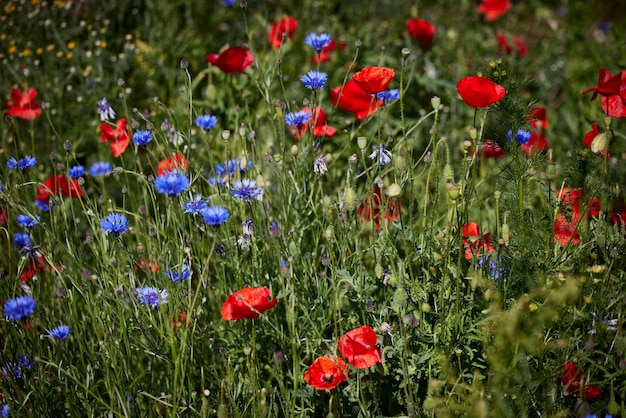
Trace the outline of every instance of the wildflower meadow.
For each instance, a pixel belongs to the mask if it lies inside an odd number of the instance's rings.
[[[0,241],[0,417],[626,417],[626,4],[613,0],[475,0],[342,2],[329,0],[236,0],[182,1],[0,0]]]

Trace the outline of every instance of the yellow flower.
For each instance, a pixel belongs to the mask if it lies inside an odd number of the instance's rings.
[[[590,304],[592,301],[592,296],[590,295],[584,297],[584,302],[588,304]]]
[[[8,50],[9,54],[14,54],[16,52],[17,48],[15,45],[10,45],[12,46],[9,46]]]
[[[534,302],[533,302],[529,304],[529,308],[530,312],[534,312],[538,310],[539,308],[539,306]]]
[[[70,50],[75,48],[76,44],[74,41],[71,41],[67,43],[67,48],[70,49]]]

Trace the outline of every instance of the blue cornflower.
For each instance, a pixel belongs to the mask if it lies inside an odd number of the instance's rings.
[[[330,35],[326,33],[317,34],[315,33],[311,33],[306,36],[305,41],[306,44],[312,47],[319,53],[323,50],[322,49],[330,44],[332,40]]]
[[[29,228],[27,229],[33,228],[39,224],[40,216],[38,215],[34,215],[34,217],[28,216],[30,215],[20,214],[17,218],[17,222],[19,226],[25,228]]]
[[[208,224],[217,227],[221,224],[227,221],[230,215],[229,211],[225,208],[220,206],[210,206],[202,211],[203,220]]]
[[[237,0],[222,0],[222,4],[227,7],[230,7],[234,5],[236,1]]]
[[[45,199],[35,199],[34,203],[37,208],[41,211],[44,212],[48,212],[52,207],[52,210],[55,206],[54,202],[50,202],[49,198]]]
[[[8,405],[6,404],[5,404],[0,407],[0,418],[9,418],[10,416],[10,409]]]
[[[328,78],[327,73],[311,70],[302,76],[301,80],[304,84],[306,88],[313,90],[317,90],[322,88],[325,84]]]
[[[66,325],[61,325],[49,331],[49,335],[54,339],[60,342],[64,342],[66,339],[71,333],[71,332],[70,328]]]
[[[150,131],[146,130],[141,130],[134,133],[132,139],[138,146],[145,147],[153,138],[152,134]]]
[[[207,131],[216,125],[217,121],[217,117],[213,115],[201,115],[194,121],[195,125]]]
[[[164,173],[155,179],[155,190],[159,193],[165,194],[169,197],[177,197],[190,186],[190,180],[184,174],[180,174],[175,170],[173,171]]]
[[[22,232],[18,232],[14,234],[14,243],[21,249],[28,247],[32,245],[32,240],[31,236],[27,233]]]
[[[111,163],[107,162],[95,162],[97,163],[92,164],[89,170],[90,175],[94,177],[101,176],[108,174],[112,172],[112,167]]]
[[[242,179],[244,180],[234,182],[232,188],[232,193],[236,198],[241,199],[247,202],[261,195],[264,189],[257,187],[256,181],[248,179]]]
[[[78,165],[70,168],[68,172],[70,177],[70,178],[75,179],[86,176],[85,175],[85,170],[84,166],[80,165]]]
[[[146,306],[157,307],[160,305],[167,304],[168,300],[167,299],[168,295],[166,290],[162,290],[151,287],[145,286],[140,288],[136,288],[136,293],[139,301],[142,306]]]
[[[0,190],[1,192],[4,188],[3,184],[1,182],[0,184]]]
[[[33,167],[37,164],[37,159],[28,155],[18,161],[15,157],[10,157],[6,164],[8,168],[13,169],[19,169],[23,171],[27,168]]]
[[[21,296],[7,300],[4,305],[4,316],[9,320],[20,320],[26,318],[34,312],[36,307],[36,303],[35,299],[31,296]]]
[[[515,140],[519,145],[523,145],[527,143],[531,138],[531,133],[527,131],[520,129],[519,129],[516,134],[515,136]],[[513,137],[512,130],[509,130],[506,134],[507,139],[511,142],[513,141]]]
[[[112,119],[114,119],[116,115],[110,104],[108,102],[106,98],[104,98],[98,101],[97,100],[98,109],[97,111],[100,117],[101,122],[102,121],[106,121]]]
[[[375,147],[373,153],[369,155],[369,158],[373,160],[378,158],[378,161],[381,166],[391,162],[391,158],[392,156],[391,152],[386,149],[385,148],[383,144],[382,143],[378,145],[380,146]]]
[[[389,102],[394,100],[398,100],[400,97],[399,90],[397,89],[392,89],[377,93],[375,95],[378,100],[379,99],[383,100],[383,104],[385,104]]]
[[[174,283],[178,283],[179,280],[187,280],[191,278],[192,272],[189,266],[183,263],[179,269],[169,269],[165,272],[166,276],[173,280]]]
[[[128,220],[123,214],[113,213],[110,214],[101,221],[101,226],[104,231],[117,237],[124,233],[128,227]]]
[[[310,112],[303,111],[289,113],[285,115],[285,120],[288,126],[297,126],[298,129],[300,129],[310,120],[311,116]]]
[[[200,194],[196,194],[194,197],[181,205],[184,209],[184,213],[187,213],[192,215],[196,215],[200,213],[208,207],[209,200],[202,200],[202,196]]]

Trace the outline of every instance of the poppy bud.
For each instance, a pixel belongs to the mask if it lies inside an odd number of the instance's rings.
[[[223,130],[221,135],[224,141],[228,141],[230,137],[231,133],[231,131],[229,130]]]
[[[395,197],[401,194],[401,186],[396,183],[394,183],[390,185],[387,188],[386,192],[387,196],[391,197]]]
[[[377,263],[375,267],[375,273],[376,277],[380,279],[382,277],[383,273],[383,269],[379,262]]]
[[[443,172],[444,176],[444,177],[449,183],[453,182],[453,175],[454,175],[452,167],[451,168],[450,164],[445,164]]]
[[[458,184],[452,183],[448,185],[448,194],[449,198],[453,201],[456,201],[459,196],[460,192],[460,188]]]
[[[393,301],[399,306],[403,306],[406,304],[407,300],[407,296],[406,292],[403,287],[398,287],[394,293],[393,297]]]
[[[510,235],[509,225],[506,223],[505,222],[502,226],[502,237],[504,245],[509,245]]]
[[[297,156],[298,154],[298,146],[294,144],[291,148],[291,153],[293,156]]]
[[[349,187],[348,186],[345,190],[344,195],[344,201],[347,209],[351,211],[352,210],[354,210],[356,201],[356,194],[353,188]]]
[[[469,135],[472,140],[476,140],[477,136],[477,129],[473,127],[469,129]]]

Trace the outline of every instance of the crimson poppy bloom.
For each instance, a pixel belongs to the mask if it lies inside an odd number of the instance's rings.
[[[22,93],[17,87],[13,87],[11,93],[11,101],[7,102],[5,106],[10,108],[6,111],[6,115],[26,120],[32,120],[40,116],[42,112],[39,103],[33,102],[38,92],[32,87],[28,88]]]
[[[260,287],[256,288],[244,288],[228,296],[221,308],[221,315],[224,320],[255,319],[263,312],[274,307],[278,301],[277,299],[270,299],[270,290],[265,287]]]
[[[409,35],[417,40],[422,44],[427,46],[433,42],[435,34],[435,27],[429,22],[425,20],[414,18],[407,20],[406,24],[407,30]]]
[[[38,200],[48,200],[49,197],[55,195],[61,195],[65,197],[78,198],[83,196],[83,192],[77,180],[67,178],[67,177],[62,174],[58,174],[50,177],[43,182],[45,183],[38,185],[38,190],[39,194],[34,198]]]
[[[520,58],[522,58],[526,56],[528,52],[528,47],[524,41],[518,36],[513,37],[513,45],[510,45],[506,35],[502,33],[498,33],[496,36],[496,40],[498,47],[499,52],[504,54],[509,55],[515,51]]]
[[[380,351],[377,345],[377,337],[375,331],[370,327],[366,325],[352,330],[344,334],[338,341],[338,350],[348,361],[351,366],[358,368],[368,368],[381,361]]]
[[[607,132],[600,133],[597,126],[597,122],[592,122],[592,130],[586,133],[583,140],[584,145],[588,147],[592,152],[601,156],[604,158],[606,154],[609,143],[608,142],[610,138],[607,134]]]
[[[188,165],[187,159],[184,156],[184,155],[178,152],[174,152],[169,156],[158,163],[157,173],[159,176],[173,171],[187,171]]]
[[[573,393],[577,394],[580,398],[592,401],[598,398],[601,394],[601,390],[596,386],[587,384],[588,380],[583,371],[576,366],[571,362],[567,362],[563,367],[561,374],[558,379],[561,384],[564,385],[564,393],[566,396]]]
[[[474,256],[478,256],[482,252],[491,252],[496,251],[496,248],[491,245],[490,233],[488,233],[481,235],[480,226],[473,221],[463,225],[462,233],[463,237],[463,243],[465,248],[465,252],[464,256],[466,260],[471,260]]]
[[[613,224],[623,227],[626,223],[626,202],[623,198],[619,204],[619,207],[616,205],[610,210],[609,215]]]
[[[318,390],[329,390],[334,388],[343,382],[347,380],[348,372],[348,367],[342,359],[333,355],[326,355],[315,360],[304,374],[303,378],[307,384]]]
[[[44,256],[39,254],[33,257],[30,257],[29,262],[29,266],[25,268],[19,276],[19,280],[24,283],[27,282],[38,273],[42,273],[46,271],[50,271],[51,267],[46,260]]]
[[[554,227],[554,236],[557,241],[561,247],[565,247],[570,243],[573,245],[580,245],[580,238],[579,234],[576,230],[577,228],[577,224],[566,219],[568,218],[564,215],[559,215],[555,218]]]
[[[478,155],[482,157],[489,158],[493,158],[495,159],[500,158],[504,155],[505,151],[496,141],[492,140],[485,140],[478,143]]]
[[[511,2],[507,0],[483,0],[479,7],[479,13],[484,15],[487,21],[494,21],[496,20],[506,13],[511,6]]]
[[[130,143],[131,135],[130,131],[127,130],[126,125],[126,119],[122,118],[117,121],[115,127],[112,127],[109,123],[105,122],[101,123],[100,127],[101,133],[100,138],[101,142],[111,142],[110,148],[114,157],[119,157],[126,149]]]
[[[183,328],[186,323],[188,328],[193,328],[193,323],[189,317],[188,319],[187,312],[186,313],[181,313],[175,316],[174,320],[173,321],[173,327],[174,329],[178,329]]]
[[[386,90],[395,75],[395,71],[391,68],[370,66],[363,69],[357,73],[353,74],[352,78],[362,90],[369,94],[375,94]]]
[[[549,147],[546,136],[543,132],[532,132],[530,140],[521,146],[522,151],[528,156],[530,156],[536,153],[543,153],[547,152]]]
[[[332,38],[331,41],[327,46],[323,47],[319,54],[315,54],[312,58],[312,64],[322,63],[326,62],[330,60],[330,54],[336,50],[338,44],[340,50],[344,52],[347,47],[346,41],[335,42]]]
[[[331,102],[334,106],[355,114],[358,120],[360,121],[377,112],[377,104],[382,107],[382,100],[377,100],[371,95],[362,90],[355,81],[348,80],[345,85],[337,87],[330,91]]]
[[[385,223],[392,222],[399,219],[399,216],[401,209],[400,203],[390,198],[387,203],[387,209],[383,216],[381,212],[382,194],[381,188],[375,186],[371,197],[367,196],[359,207],[358,212],[359,215],[362,220],[367,221],[374,220],[377,229],[380,229],[381,218],[384,218]]]
[[[255,55],[249,50],[245,48],[236,46],[224,50],[218,54],[213,53],[206,55],[206,61],[216,66],[225,73],[235,73],[237,72],[244,73],[246,68],[250,66],[255,61]]]
[[[273,24],[269,32],[268,39],[273,48],[278,49],[281,47],[283,40],[283,36],[288,39],[292,39],[295,33],[298,24],[297,20],[289,16],[285,16],[280,19]]]
[[[313,127],[313,137],[323,137],[330,138],[336,134],[336,128],[327,125],[327,116],[323,108],[318,106],[312,111],[309,107],[301,109],[311,115],[306,123],[299,129],[295,126],[292,127],[292,131],[296,139],[301,138],[305,133]]]
[[[548,128],[549,125],[547,117],[547,111],[545,107],[537,106],[531,108],[528,114],[527,120],[528,120],[530,124],[533,128],[544,129]]]
[[[469,76],[461,79],[457,84],[457,90],[459,94],[467,104],[475,108],[484,107],[488,106],[500,100],[507,94],[503,87],[487,78],[479,76]]]
[[[612,117],[617,118],[621,118],[626,117],[626,101],[622,99],[619,95],[611,95],[613,96],[608,96],[605,100],[601,100],[602,108],[606,115]],[[626,83],[623,84],[626,86]]]
[[[596,87],[589,88],[582,93],[584,95],[592,91],[593,93],[591,101],[595,100],[598,95],[606,97],[617,95],[621,97],[623,101],[626,100],[625,92],[622,88],[622,83],[626,81],[622,81],[622,76],[626,71],[621,71],[613,76],[606,68],[600,68],[599,70],[598,83]]]

